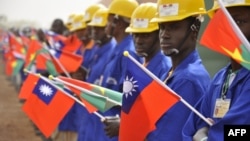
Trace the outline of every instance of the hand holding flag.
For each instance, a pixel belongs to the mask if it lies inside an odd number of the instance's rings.
[[[138,140],[144,140],[148,134],[150,132],[155,129],[155,125],[159,118],[169,109],[176,103],[180,101],[184,104],[210,125],[212,125],[208,120],[197,111],[189,104],[177,94],[167,86],[153,74],[144,67],[131,56],[126,52],[124,52],[124,56],[128,57],[127,62],[128,67],[126,75],[124,82],[123,91],[123,99],[121,117],[121,121],[119,135],[119,141]]]

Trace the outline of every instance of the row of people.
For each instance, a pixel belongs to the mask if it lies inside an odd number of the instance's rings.
[[[208,73],[204,66],[196,48],[200,27],[203,21],[203,16],[208,13],[205,8],[204,0],[199,0],[194,2],[190,0],[160,0],[156,3],[143,3],[139,5],[137,1],[133,0],[115,0],[110,3],[108,8],[99,4],[91,6],[86,10],[85,15],[73,15],[72,21],[67,25],[71,35],[76,35],[82,42],[82,46],[75,53],[82,55],[84,59],[82,66],[76,72],[70,73],[73,78],[102,86],[116,91],[123,92],[123,81],[125,77],[126,65],[126,60],[123,56],[123,52],[126,50],[138,61],[144,65],[148,70],[152,72],[168,86],[211,121],[214,125],[210,126],[204,120],[199,117],[180,101],[163,114],[156,124],[156,129],[149,133],[144,140],[151,141],[172,140],[179,141],[184,140],[207,141],[222,141],[224,137],[223,128],[224,124],[249,124],[248,110],[249,100],[247,96],[248,91],[249,71],[232,58],[228,65],[217,73],[211,81]],[[114,107],[104,113],[99,113],[106,117],[112,117],[102,121],[95,115],[89,113],[82,105],[75,104],[58,127],[59,131],[66,132],[74,132],[72,136],[67,140],[90,141],[101,141],[118,140],[119,136],[119,126],[120,118],[116,115],[120,115],[121,107]],[[226,7],[248,41],[250,40],[249,23],[249,12],[250,0],[238,1],[223,0]],[[211,18],[219,7],[215,0],[214,6],[210,12]],[[218,116],[214,113],[222,110],[224,113]],[[224,103],[221,107],[226,109],[220,109],[220,105]],[[155,94],[157,97],[157,90]]]
[[[203,18],[202,17],[206,12],[203,0],[199,0],[194,3],[191,1],[178,1],[158,0],[157,4],[153,3],[145,3],[140,5],[135,1],[130,1],[118,0],[112,2],[106,12],[107,23],[100,26],[95,23],[95,18],[103,17],[97,14],[104,13],[106,8],[99,8],[104,10],[98,10],[93,17],[91,22],[86,25],[91,28],[91,34],[97,48],[90,60],[89,72],[86,78],[87,82],[94,83],[118,91],[122,92],[122,84],[124,77],[126,66],[122,55],[123,51],[128,50],[133,56],[177,93],[184,99],[211,120],[212,118],[213,124],[211,127],[205,122],[193,113],[181,102],[177,103],[158,120],[155,130],[148,134],[145,140],[151,141],[158,140],[198,140],[223,140],[223,125],[228,124],[249,124],[248,116],[241,117],[246,113],[248,108],[242,106],[247,106],[248,101],[243,94],[248,92],[247,84],[249,71],[232,59],[229,64],[215,75],[211,83],[209,75],[202,63],[196,48],[197,44],[198,35]],[[120,114],[120,107],[115,107],[105,113],[100,113],[107,117],[114,116],[114,118],[108,118],[103,123],[99,118],[92,114],[87,113],[79,120],[82,120],[78,134],[78,141],[91,140],[118,140],[119,132],[119,121],[122,120],[115,116]],[[247,17],[249,2],[239,3],[236,2],[231,4],[226,2],[230,13],[236,22],[243,21],[238,25],[249,41],[247,29],[248,18]],[[221,117],[214,117],[215,107],[227,100],[230,99],[229,105],[230,110]],[[231,76],[231,71],[235,74],[225,93],[225,97],[221,97],[221,92],[225,83],[229,83],[227,77]],[[101,55],[106,55],[107,59],[100,59]],[[100,60],[102,65],[98,66],[98,58]],[[92,79],[93,75],[94,73],[96,80]],[[114,44],[110,44],[113,40]]]

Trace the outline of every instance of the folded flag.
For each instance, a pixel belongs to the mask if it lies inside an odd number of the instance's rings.
[[[56,66],[53,62],[53,60],[49,52],[44,48],[36,48],[39,50],[37,50],[32,53],[32,50],[29,54],[28,52],[30,60],[27,60],[26,63],[27,63],[25,67],[27,70],[31,70],[31,67],[34,65],[36,69],[37,72],[46,72],[46,71],[50,74],[54,76],[56,76],[58,75],[58,71],[56,70]],[[31,50],[33,49],[32,47]]]
[[[74,87],[67,85],[70,88],[83,99],[84,99],[93,106],[97,108],[99,111],[104,112],[114,106],[118,106],[117,105],[119,102],[121,106],[122,98],[122,93],[118,92],[102,87],[92,84],[78,80],[61,76],[58,77],[58,78],[73,85],[78,86],[85,89],[89,91],[89,92],[80,90],[75,87]],[[94,94],[98,94],[99,95],[94,95],[90,92],[94,92]],[[113,102],[114,101],[116,102]]]

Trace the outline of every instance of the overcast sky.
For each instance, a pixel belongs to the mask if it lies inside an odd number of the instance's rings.
[[[101,0],[0,0],[0,15],[6,15],[8,19],[8,21],[25,20],[34,21],[38,22],[40,26],[47,29],[55,18],[60,18],[66,21],[68,17],[71,13],[79,13],[84,12],[87,7],[92,4],[96,3]]]

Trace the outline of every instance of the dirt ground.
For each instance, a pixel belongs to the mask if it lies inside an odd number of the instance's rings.
[[[2,58],[0,58],[0,141],[42,141],[41,137],[36,135],[35,132],[34,128],[31,122],[22,110],[21,108],[23,104],[19,102],[18,97],[18,93],[14,86],[10,80],[7,80],[7,78],[4,74],[3,69],[3,65]]]

